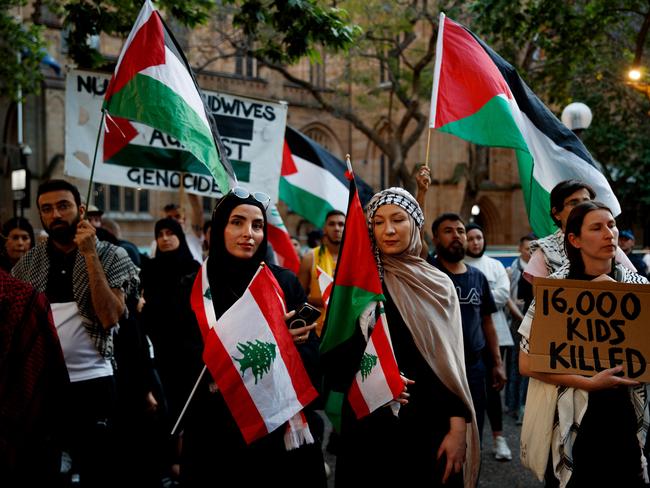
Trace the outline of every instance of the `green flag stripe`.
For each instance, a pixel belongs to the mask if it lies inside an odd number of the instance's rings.
[[[534,177],[533,173],[534,165],[533,157],[529,153],[522,151],[515,151],[517,159],[520,178],[523,193],[530,224],[537,234],[541,236],[549,235],[557,230],[557,228],[550,217],[550,194]]]
[[[309,221],[317,227],[322,227],[325,222],[325,218],[328,212],[334,209],[330,203],[307,191],[290,183],[283,177],[281,177],[279,187],[279,197],[289,206],[291,210]]]
[[[439,130],[455,135],[470,142],[487,146],[497,146],[517,149],[529,152],[528,147],[512,115],[511,108],[507,100],[501,96],[497,96],[488,101],[482,108],[470,116],[442,126]]]
[[[385,299],[383,295],[370,292],[357,287],[341,286],[335,286],[330,297],[330,305],[327,311],[328,316],[327,321],[328,324],[336,324],[336,327],[326,327],[325,331],[320,347],[321,354],[325,353],[352,337],[357,327],[357,320],[369,303],[373,301],[382,301]]]
[[[177,93],[161,82],[145,75],[137,74],[118,92],[111,97],[108,110],[111,114],[143,123],[159,130],[175,138],[184,145],[186,149],[207,167],[216,180],[220,190],[229,188],[228,176],[220,161],[214,142],[214,137],[209,128],[194,110]]]

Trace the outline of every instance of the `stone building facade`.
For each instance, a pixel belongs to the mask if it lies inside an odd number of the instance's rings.
[[[197,74],[198,84],[205,89],[276,101],[285,100],[289,106],[287,123],[311,137],[341,159],[349,152],[356,172],[376,190],[387,186],[386,160],[375,145],[349,123],[319,109],[308,92],[288,82],[280,75],[269,70],[259,69],[255,60],[242,56],[215,61]],[[25,157],[32,176],[30,207],[23,212],[38,230],[40,223],[34,200],[37,186],[44,178],[63,177],[65,133],[65,67],[60,76],[44,66],[45,77],[40,95],[28,96],[23,105],[24,143],[31,147],[31,155]],[[484,225],[489,245],[503,247],[514,246],[520,237],[530,231],[523,202],[514,155],[510,150],[489,149],[485,177],[469,205],[479,205],[480,213],[474,218]],[[428,194],[426,213],[427,227],[438,214],[449,211],[459,212],[464,203],[468,180],[464,172],[469,162],[470,148],[468,144],[450,135],[434,132],[431,136],[430,164],[435,182]],[[178,194],[113,187],[98,187],[94,202],[105,209],[105,215],[116,220],[122,228],[123,237],[145,248],[153,238],[153,223],[160,217],[162,207],[167,203],[179,200]],[[0,222],[14,215],[15,210],[11,188],[11,170],[20,165],[20,152],[17,146],[17,105],[0,99]],[[206,53],[198,48],[211,33],[206,29],[191,31],[179,29],[177,35],[193,67],[205,64]],[[47,30],[50,54],[64,67],[67,62],[60,29],[54,18]],[[329,69],[336,71],[337,61],[329,59],[327,64],[312,66],[306,60],[292,68],[296,74],[320,78],[326,83]],[[280,210],[290,231],[303,238],[312,227],[280,203]],[[408,164],[412,166],[425,160],[427,137],[426,131],[408,155]],[[101,52],[109,58],[117,58],[122,40],[102,36],[99,40]],[[384,107],[378,107],[367,115],[380,123],[386,111]],[[213,199],[203,198],[204,215],[208,219]],[[88,189],[86,181],[75,181],[84,197]]]

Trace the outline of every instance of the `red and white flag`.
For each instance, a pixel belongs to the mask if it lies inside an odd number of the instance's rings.
[[[398,397],[404,388],[404,384],[401,378],[395,357],[385,316],[383,306],[379,305],[374,326],[362,357],[360,367],[350,388],[348,395],[349,402],[358,419],[367,415]],[[396,401],[392,406],[396,415],[400,405]],[[371,310],[371,317],[375,318],[375,310]]]
[[[301,410],[318,396],[310,380],[284,321],[284,297],[281,289],[268,267],[262,264],[245,292],[217,321],[212,302],[212,295],[220,290],[211,290],[208,280],[206,259],[196,278],[193,288],[191,302],[204,338],[204,361],[226,402],[245,440],[249,444],[271,432],[289,421],[287,434],[294,440],[286,448],[292,448],[303,443],[314,442]]]
[[[297,275],[300,267],[300,261],[291,241],[291,237],[283,221],[279,212],[274,204],[271,204],[267,210],[268,240],[274,251],[279,265],[290,270]]]
[[[324,306],[324,308],[327,308],[333,285],[333,277],[327,273],[319,266],[316,267],[317,274],[317,278]]]

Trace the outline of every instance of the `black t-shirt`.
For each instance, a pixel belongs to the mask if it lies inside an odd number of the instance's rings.
[[[50,266],[46,291],[46,295],[50,303],[66,303],[75,301],[73,291],[73,270],[74,264],[78,250],[67,253],[62,252],[49,242],[48,243],[47,251],[49,256]]]
[[[465,351],[467,359],[474,357],[486,346],[486,340],[482,326],[483,317],[490,315],[497,310],[487,279],[483,273],[474,267],[466,264],[467,272],[460,274],[454,274],[450,272],[435,258],[428,256],[427,261],[448,275],[453,282],[459,299],[462,319],[463,334]]]

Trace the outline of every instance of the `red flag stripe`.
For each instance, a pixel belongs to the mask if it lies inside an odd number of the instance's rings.
[[[444,26],[444,33],[443,50],[438,97],[441,101],[437,105],[435,126],[439,127],[474,114],[490,100],[496,96],[502,94],[512,99],[511,91],[507,83],[490,57],[475,39],[460,25],[445,17]],[[463,80],[463,83],[456,83],[452,80]]]
[[[397,398],[404,388],[404,384],[400,377],[398,368],[392,347],[385,330],[386,325],[381,316],[378,325],[373,331],[372,338],[378,358],[390,389],[393,395],[393,399]]]
[[[283,258],[283,262],[278,264],[294,272],[297,276],[300,266],[300,262],[291,241],[289,234],[284,230],[269,223],[267,227],[268,231],[268,240],[277,254]]]
[[[217,384],[229,409],[241,431],[247,445],[268,433],[266,425],[248,391],[244,384],[240,373],[215,331],[211,330],[207,336],[204,347],[203,360],[214,378],[219,378]]]
[[[283,155],[281,170],[281,176],[286,176],[297,173],[298,171],[297,167],[294,160],[290,149],[288,144],[286,140],[284,140]]]
[[[287,369],[299,402],[303,405],[307,405],[317,397],[318,393],[312,385],[292,338],[283,319],[284,311],[281,300],[264,286],[261,281],[256,279],[251,284],[249,289],[272,332],[278,346],[278,350]],[[266,265],[260,273],[267,273],[267,278],[274,283],[276,290],[281,288]]]
[[[191,295],[191,306],[197,318],[204,342],[205,342],[210,328],[204,307],[203,288],[202,289],[204,266],[200,267],[194,282]]]
[[[165,64],[165,51],[164,34],[162,22],[157,11],[153,11],[148,20],[141,27],[135,35],[123,57],[117,72],[111,79],[104,100],[109,101],[111,96],[120,90],[139,72],[151,66],[155,66]]]
[[[352,383],[349,390],[348,396],[348,400],[358,420],[370,414],[370,410],[360,389],[359,384],[355,379]]]

